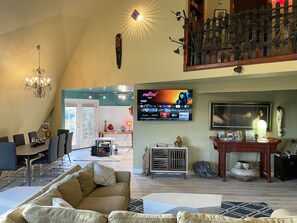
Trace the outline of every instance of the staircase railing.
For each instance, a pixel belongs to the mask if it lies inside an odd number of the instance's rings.
[[[294,0],[293,5],[289,5],[287,0],[282,7],[278,1],[273,9],[271,4],[259,9],[248,10],[232,14],[227,14],[223,17],[207,19],[203,26],[194,28],[191,24],[189,28],[185,30],[185,42],[188,47],[185,48],[185,56],[184,67],[186,71],[210,68],[232,66],[239,64],[254,64],[281,61],[297,59],[297,0]]]

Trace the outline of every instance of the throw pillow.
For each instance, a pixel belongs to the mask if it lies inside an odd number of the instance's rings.
[[[62,198],[62,196],[60,192],[59,192],[57,188],[54,188],[50,189],[43,194],[39,196],[30,202],[31,203],[37,205],[41,205],[50,206],[52,203],[52,198],[54,197],[58,198]]]
[[[74,174],[77,178],[80,184],[83,195],[85,197],[92,191],[93,191],[96,186],[96,185],[94,182],[94,175],[93,168],[91,169],[86,167],[84,168],[78,172]]]
[[[67,175],[64,179],[60,181],[55,184],[54,184],[49,188],[57,188],[58,190],[61,194],[63,199],[69,203],[72,207],[76,207],[78,204],[83,198],[83,194],[81,188],[81,187],[76,176],[72,174],[73,175]]]
[[[98,163],[94,163],[94,182],[99,185],[107,186],[110,185],[114,185],[116,184],[116,180],[115,173],[114,169],[101,165]]]
[[[107,221],[106,217],[102,214],[93,211],[83,210],[78,210],[70,208],[57,207],[47,206],[33,205],[29,205],[24,209],[23,214],[24,217],[28,223],[62,223],[60,222],[67,223],[107,223]]]
[[[69,203],[64,200],[60,198],[52,198],[52,206],[57,207],[64,207],[73,208]]]

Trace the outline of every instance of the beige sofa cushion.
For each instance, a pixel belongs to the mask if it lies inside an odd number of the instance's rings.
[[[246,218],[244,219],[246,223],[297,223],[297,216],[291,216],[289,217],[273,218]]]
[[[177,223],[245,223],[245,221],[241,219],[231,218],[233,217],[228,217],[220,215],[210,214],[198,213],[194,213],[183,211],[179,211],[177,214]]]
[[[56,178],[48,184],[44,186],[41,190],[43,191],[41,192],[46,192],[52,185],[62,180],[63,179],[68,175],[72,174],[80,170],[81,169],[82,169],[80,165],[74,165],[76,166],[72,167],[62,174]]]
[[[78,209],[89,210],[95,211],[104,214],[109,214],[111,211],[116,210],[126,210],[125,199],[125,197],[123,196],[109,196],[107,197],[89,197],[83,198],[81,202],[78,204],[76,208]]]
[[[173,214],[145,214],[137,213],[126,211],[112,211],[109,216],[108,218],[108,222],[111,223],[159,223],[176,223],[176,216]]]
[[[86,167],[82,169],[76,173],[74,174],[77,178],[80,184],[82,192],[84,197],[88,196],[89,193],[97,186],[94,182],[94,174],[93,169],[88,166],[86,166]]]
[[[51,206],[52,199],[53,197],[57,197],[62,198],[62,196],[59,191],[55,188],[52,189],[37,197],[33,200],[28,203],[43,205],[49,206],[50,204]],[[27,204],[24,204],[11,212],[7,215],[7,219],[11,222],[26,223],[25,219],[23,217],[22,213],[25,208],[26,208]]]
[[[61,199],[63,198],[61,194],[57,188],[53,188],[47,191],[43,194],[36,198],[30,202],[28,202],[36,205],[41,205],[50,206],[52,203],[52,198],[56,197],[57,198],[61,198]]]
[[[96,184],[105,186],[114,185],[116,184],[116,180],[115,173],[114,169],[101,165],[100,164],[95,162],[94,165],[93,169],[94,171],[94,181]]]
[[[28,223],[61,223],[107,223],[107,219],[102,214],[91,211],[83,210],[77,210],[70,208],[56,207],[48,206],[32,205],[28,205],[23,212],[24,218],[26,219]]]
[[[60,181],[55,184],[54,184],[49,188],[57,188],[61,194],[63,199],[69,203],[72,207],[76,207],[78,203],[82,200],[83,196],[83,194],[81,188],[81,187],[77,178],[75,175],[72,174],[67,176],[62,180]]]
[[[118,196],[126,196],[126,195],[129,191],[129,187],[127,183],[123,183],[118,183],[117,184],[106,187],[104,186],[99,186],[92,191],[88,196],[93,197],[111,196],[115,195]]]

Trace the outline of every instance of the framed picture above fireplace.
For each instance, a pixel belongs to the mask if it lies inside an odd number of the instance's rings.
[[[257,128],[257,122],[261,119],[266,121],[267,125],[267,130],[271,132],[271,115],[272,103],[268,102],[211,102],[209,110],[210,115],[210,129],[215,130],[222,130],[226,129],[239,130],[249,130]]]

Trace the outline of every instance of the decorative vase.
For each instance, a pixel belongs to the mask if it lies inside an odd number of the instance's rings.
[[[107,128],[110,132],[111,131],[113,130],[113,125],[111,124],[109,124]]]
[[[125,130],[125,126],[121,126],[120,128],[121,132],[124,132]]]

